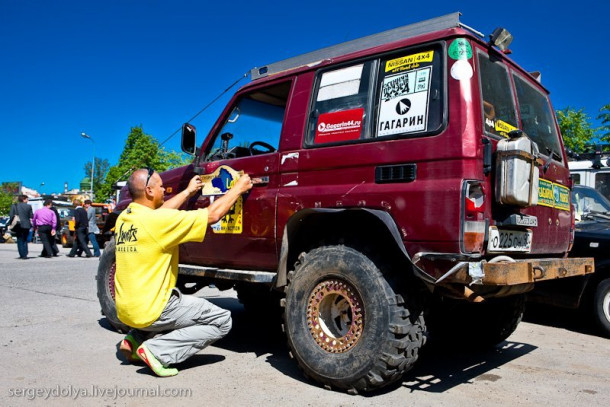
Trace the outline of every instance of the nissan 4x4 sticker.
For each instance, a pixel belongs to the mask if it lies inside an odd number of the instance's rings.
[[[388,76],[383,80],[380,98],[378,136],[383,136],[420,131],[426,131],[427,127],[428,102],[432,67],[428,66],[406,72]],[[409,57],[386,62],[386,72],[391,62],[393,67],[400,63],[394,61],[403,60],[403,63],[410,61]],[[393,68],[394,71],[401,68]]]
[[[433,61],[433,56],[434,52],[432,50],[424,52],[411,55],[390,60],[386,62],[385,72],[395,73],[416,68],[418,68],[421,63],[427,63]]]

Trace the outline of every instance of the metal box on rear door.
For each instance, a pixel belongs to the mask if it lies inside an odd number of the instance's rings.
[[[515,138],[502,140],[497,143],[496,164],[496,201],[502,204],[513,205],[525,207],[537,205],[538,199],[538,191],[539,169],[536,165],[536,160],[538,156],[538,149],[537,144],[525,136]]]

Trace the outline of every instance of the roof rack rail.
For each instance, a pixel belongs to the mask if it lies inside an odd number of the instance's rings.
[[[468,27],[460,23],[459,19],[461,12],[456,12],[447,15],[419,22],[346,42],[287,59],[260,67],[253,68],[250,72],[251,79],[255,80],[284,71],[308,65],[313,65],[325,60],[345,55],[354,52],[370,48],[392,42],[413,37],[424,34],[446,29],[457,27],[463,27],[479,35],[481,34]]]

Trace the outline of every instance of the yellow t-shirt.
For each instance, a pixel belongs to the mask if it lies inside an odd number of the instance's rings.
[[[115,297],[118,318],[124,323],[132,327],[141,328],[148,326],[158,319],[169,299],[177,280],[179,244],[194,241],[202,241],[205,235],[207,224],[207,209],[188,211],[160,208],[155,210],[133,202],[118,217],[115,229],[116,254]]]

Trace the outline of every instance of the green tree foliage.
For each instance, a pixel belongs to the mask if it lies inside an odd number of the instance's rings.
[[[161,147],[156,139],[150,135],[144,133],[142,126],[132,127],[125,143],[125,145],[117,164],[109,168],[104,181],[100,188],[97,200],[103,200],[114,194],[113,185],[118,181],[126,181],[130,174],[136,169],[145,167],[149,167],[154,169],[158,172],[188,164],[190,160],[186,155]]]
[[[9,215],[10,207],[13,203],[14,199],[13,195],[12,195],[0,190],[0,216],[7,216]]]
[[[591,127],[590,119],[582,109],[576,110],[569,107],[557,111],[557,117],[566,148],[577,153],[584,152],[586,144],[591,143],[596,136],[596,129]]]
[[[93,184],[93,188],[95,197],[98,197],[99,192],[101,187],[104,182],[107,173],[109,169],[110,165],[107,159],[102,159],[98,157],[95,157],[95,163]],[[91,161],[85,163],[84,169],[86,177],[91,178]]]
[[[600,120],[602,125],[599,129],[602,133],[600,137],[601,141],[610,142],[610,104],[606,104],[600,109],[600,113],[596,118]]]

